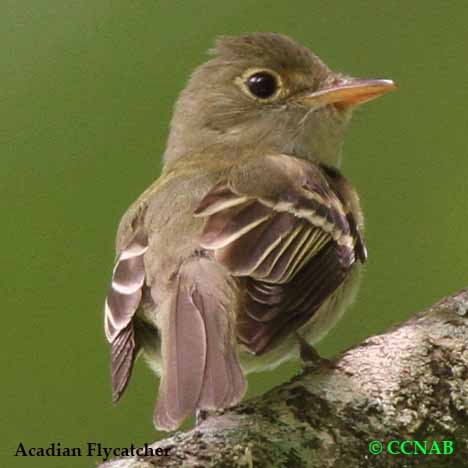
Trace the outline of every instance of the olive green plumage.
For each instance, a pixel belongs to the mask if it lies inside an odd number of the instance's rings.
[[[129,380],[133,362],[141,350],[161,379],[154,421],[157,427],[168,430],[177,428],[184,419],[199,410],[228,407],[239,402],[246,390],[246,372],[272,367],[297,354],[296,331],[312,343],[321,338],[338,319],[355,294],[361,264],[367,259],[362,233],[363,220],[356,192],[339,171],[343,135],[353,107],[392,88],[391,82],[382,80],[356,80],[331,71],[318,57],[291,39],[277,34],[257,33],[218,39],[211,59],[196,70],[177,101],[160,178],[132,205],[120,223],[117,238],[117,259],[106,304],[105,333],[112,346],[112,377],[114,401],[119,399]]]

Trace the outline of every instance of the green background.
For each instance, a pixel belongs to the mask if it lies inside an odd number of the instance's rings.
[[[408,317],[411,313],[468,284],[467,110],[468,98],[468,8],[465,1],[355,1],[351,2],[191,1],[121,0],[70,2],[55,0],[3,0],[0,17],[0,117],[1,307],[1,433],[3,466],[93,466],[93,459],[21,459],[12,457],[19,442],[36,447],[59,441],[64,446],[83,446],[92,440],[114,448],[156,439],[151,420],[158,381],[140,361],[127,394],[117,407],[111,405],[107,349],[102,328],[102,307],[112,267],[114,234],[118,220],[130,203],[157,177],[174,99],[217,35],[256,31],[275,31],[290,35],[315,50],[331,67],[357,76],[394,78],[401,89],[358,111],[346,139],[344,171],[360,192],[367,219],[366,237],[370,256],[360,295],[348,315],[317,348],[329,356]],[[260,392],[298,372],[295,364],[250,379],[250,394]]]

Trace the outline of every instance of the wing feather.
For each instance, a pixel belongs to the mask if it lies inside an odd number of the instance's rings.
[[[126,248],[118,256],[114,269],[111,283],[105,303],[105,328],[107,340],[111,343],[115,340],[117,334],[129,324],[140,304],[145,275],[144,264],[144,254],[148,248],[146,236],[141,229],[136,232]]]
[[[105,303],[105,315],[104,324],[106,337],[111,346],[111,377],[114,402],[118,401],[123,393],[129,381],[134,361],[139,350],[139,346],[136,341],[133,319],[142,299],[142,290],[145,278],[144,259],[144,254],[148,248],[146,236],[141,228],[135,233],[126,247],[118,256],[113,272],[111,283]]]
[[[200,243],[203,248],[213,251],[215,258],[234,275],[244,278],[246,294],[244,310],[238,318],[238,338],[252,351],[260,354],[270,349],[280,339],[310,319],[320,306],[343,282],[357,258],[363,258],[365,250],[349,212],[327,181],[325,173],[318,167],[289,158],[281,163],[290,177],[278,192],[256,194],[260,189],[244,187],[239,181],[231,182],[229,178],[217,184],[202,200],[194,215],[207,218]]]
[[[112,399],[114,403],[118,401],[125,390],[129,380],[133,366],[134,361],[139,349],[135,341],[134,330],[133,324],[129,324],[126,328],[119,333],[112,345],[111,368],[112,394]]]

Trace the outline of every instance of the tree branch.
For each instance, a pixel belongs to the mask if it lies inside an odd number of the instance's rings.
[[[168,456],[118,459],[102,464],[102,468],[191,467],[347,467],[468,467],[468,288],[439,302],[432,307],[383,334],[374,336],[335,358],[331,365],[307,371],[261,396],[242,403],[238,407],[213,415],[189,432],[179,433],[156,443],[152,447],[170,448]],[[393,455],[387,452],[388,441],[418,440],[433,454]],[[383,452],[378,455],[370,454],[369,443],[374,440],[383,442]],[[443,440],[453,441],[453,453],[443,454],[450,451],[450,444],[443,446]],[[402,451],[401,446],[393,443],[391,451]],[[415,446],[407,444],[405,451],[414,451]],[[440,453],[434,448],[434,440]]]

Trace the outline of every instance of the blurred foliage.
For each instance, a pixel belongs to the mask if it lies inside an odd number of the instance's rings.
[[[2,396],[2,455],[10,466],[91,466],[91,459],[38,458],[31,460],[12,457],[19,442],[35,447],[58,441],[64,446],[83,446],[91,440],[113,447],[141,444],[156,438],[151,421],[157,381],[143,363],[139,362],[127,395],[118,407],[111,405],[107,348],[102,331],[102,306],[113,263],[113,238],[118,220],[128,205],[158,175],[174,99],[217,35],[256,31],[274,31],[288,34],[314,49],[331,67],[357,76],[394,78],[401,89],[363,108],[355,118],[345,146],[344,172],[360,191],[367,218],[366,234],[370,257],[359,298],[342,322],[318,347],[321,352],[329,356],[382,330],[435,300],[468,284],[467,201],[468,147],[467,139],[468,65],[466,56],[468,10],[464,1],[387,2],[272,2],[264,0],[231,2],[209,0],[64,2],[56,0],[4,0],[0,20],[2,50],[0,54],[0,209],[4,219],[0,233],[2,249]],[[250,379],[250,394],[258,393],[298,371],[295,363]]]

